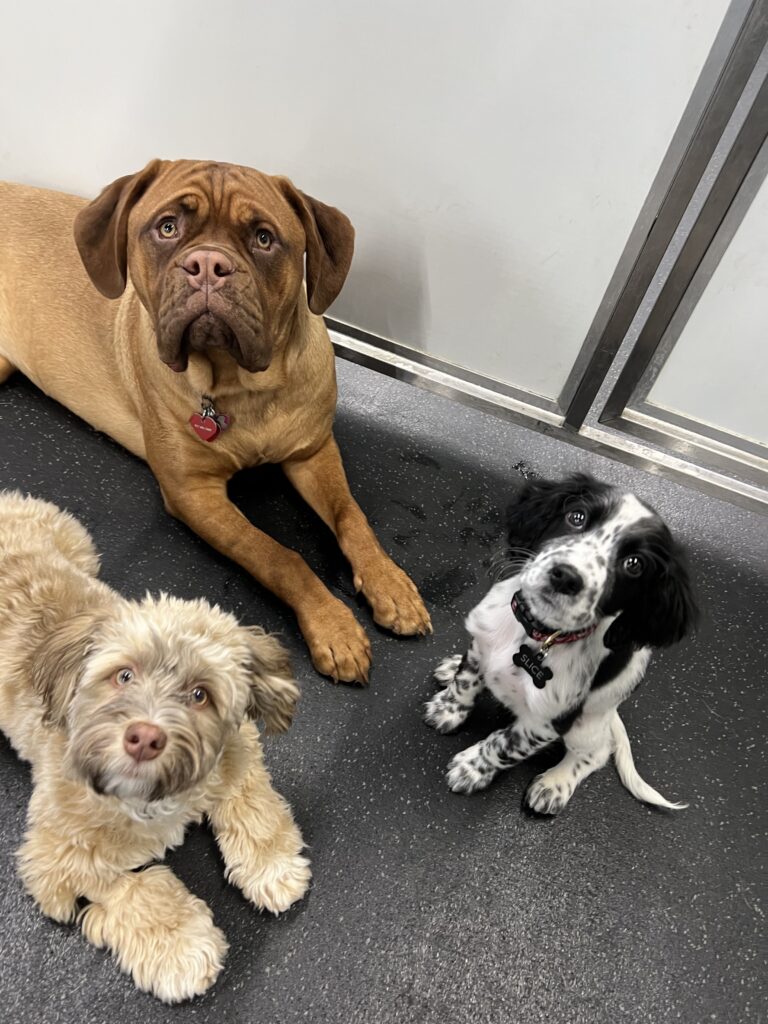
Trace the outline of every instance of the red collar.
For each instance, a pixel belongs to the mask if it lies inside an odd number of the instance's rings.
[[[516,618],[523,626],[527,635],[537,642],[546,643],[547,648],[553,645],[574,642],[585,638],[593,633],[597,629],[597,624],[576,632],[564,633],[559,630],[552,630],[532,617],[523,599],[520,590],[513,595],[511,602],[511,608]]]

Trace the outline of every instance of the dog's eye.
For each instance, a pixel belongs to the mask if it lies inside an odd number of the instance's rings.
[[[265,251],[269,250],[273,243],[274,239],[271,233],[265,229],[259,229],[256,233],[256,242],[259,248]]]
[[[644,560],[639,556],[635,555],[631,555],[624,558],[622,562],[622,566],[627,575],[636,578],[642,575],[645,568]]]
[[[566,513],[565,520],[569,527],[574,530],[582,530],[586,526],[587,520],[587,513],[582,509],[572,509]]]
[[[198,707],[203,707],[209,702],[209,696],[207,690],[202,687],[196,687],[191,692],[191,703]]]
[[[158,232],[160,236],[165,239],[169,239],[177,237],[179,234],[176,221],[174,218],[167,218],[158,225]]]
[[[135,676],[133,670],[128,668],[123,668],[116,672],[113,678],[116,685],[121,686],[125,686],[132,682]]]

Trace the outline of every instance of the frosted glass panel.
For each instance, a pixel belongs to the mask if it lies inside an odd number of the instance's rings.
[[[768,445],[768,185],[764,182],[696,306],[648,396],[650,402],[729,432]]]

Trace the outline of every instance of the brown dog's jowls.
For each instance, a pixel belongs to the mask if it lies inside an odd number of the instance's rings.
[[[78,921],[86,937],[97,946],[108,947],[137,986],[170,1003],[207,991],[221,971],[228,944],[208,909],[165,865],[146,866],[183,841],[185,826],[208,816],[223,857],[227,876],[257,907],[280,913],[303,896],[311,877],[302,839],[287,803],[273,790],[264,762],[255,720],[262,718],[268,730],[281,731],[289,726],[298,694],[284,649],[261,629],[241,627],[232,616],[203,601],[183,601],[164,596],[131,603],[97,580],[99,562],[89,535],[76,520],[49,504],[11,492],[0,495],[0,726],[22,758],[32,763],[34,784],[24,842],[17,855],[23,884],[45,914],[60,922]]]
[[[354,584],[371,605],[376,623],[403,635],[430,631],[428,614],[412,581],[384,552],[349,489],[332,429],[336,402],[334,353],[321,315],[338,294],[350,267],[355,232],[343,213],[301,192],[288,179],[222,163],[153,160],[141,172],[118,179],[90,203],[67,195],[0,183],[0,382],[17,368],[55,399],[147,461],[158,479],[167,509],[221,552],[234,559],[294,609],[317,670],[339,680],[366,681],[370,662],[370,642],[347,606],[332,596],[301,558],[251,525],[227,498],[227,480],[243,467],[280,462],[289,480],[335,535],[352,568]],[[208,404],[231,425],[206,441],[189,422]],[[203,428],[216,432],[209,415]]]

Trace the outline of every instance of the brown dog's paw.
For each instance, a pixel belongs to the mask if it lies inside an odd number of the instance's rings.
[[[299,618],[300,627],[307,643],[314,666],[319,673],[332,677],[334,681],[367,683],[371,659],[370,642],[365,632],[345,605],[332,598],[327,605],[308,616]]]
[[[375,623],[400,635],[424,635],[432,632],[431,619],[415,585],[402,569],[388,558],[369,569],[355,575],[354,582],[356,589],[363,594],[371,606]]]

